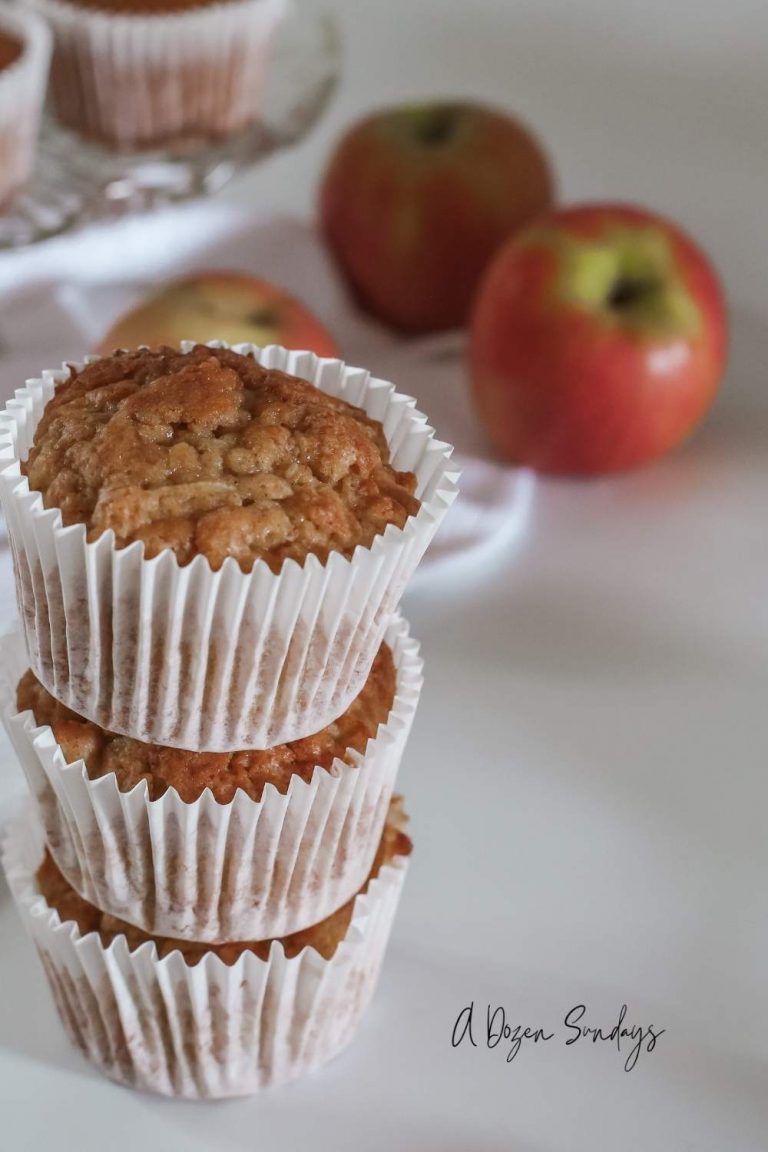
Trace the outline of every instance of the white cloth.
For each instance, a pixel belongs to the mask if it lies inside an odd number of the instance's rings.
[[[332,332],[345,358],[393,381],[400,390],[415,396],[441,438],[456,445],[456,461],[462,472],[461,493],[419,571],[420,581],[468,562],[490,562],[497,551],[505,553],[525,531],[534,485],[530,473],[503,467],[486,459],[482,437],[469,401],[464,375],[464,346],[460,335],[404,341],[362,316],[350,301],[317,234],[310,224],[275,214],[258,215],[222,202],[206,201],[103,225],[0,258],[0,396],[4,401],[25,379],[68,358],[79,359],[99,341],[113,321],[161,280],[197,269],[215,268],[246,271],[277,283],[304,301]]]

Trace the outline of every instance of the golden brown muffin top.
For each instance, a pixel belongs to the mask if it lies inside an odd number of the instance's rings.
[[[173,787],[185,803],[195,802],[208,787],[218,803],[229,803],[240,788],[256,801],[261,799],[265,786],[270,782],[284,795],[294,774],[309,783],[316,765],[329,769],[336,757],[349,760],[349,750],[364,752],[368,741],[388,718],[395,696],[396,672],[390,648],[382,644],[363,689],[342,716],[316,734],[268,749],[219,753],[195,752],[144,743],[126,736],[114,734],[75,714],[51,696],[29,669],[16,686],[18,711],[32,710],[37,725],[49,724],[68,764],[83,758],[89,778],[95,780],[113,772],[119,789],[127,793],[143,779],[147,782],[150,799],[155,800]]]
[[[65,526],[84,522],[90,541],[112,528],[118,548],[142,540],[147,559],[171,548],[182,566],[201,553],[216,570],[231,556],[246,573],[261,558],[276,572],[288,557],[302,563],[310,553],[324,562],[334,550],[349,556],[359,544],[368,547],[390,523],[401,527],[419,508],[414,474],[394,471],[381,424],[354,407],[293,376],[260,367],[252,357],[199,345],[186,354],[169,348],[116,353],[72,373],[47,404],[24,469],[32,489],[42,492],[45,508],[60,508]]]
[[[131,952],[150,940],[155,942],[160,958],[179,950],[188,966],[195,966],[207,952],[214,952],[226,965],[233,965],[244,951],[251,951],[262,960],[268,958],[272,940],[219,944],[203,944],[150,935],[135,927],[98,909],[80,897],[64,878],[47,850],[37,874],[37,882],[40,893],[51,908],[57,911],[62,921],[75,921],[82,935],[97,931],[106,947],[117,937],[123,935]],[[345,936],[351,921],[355,897],[331,916],[312,927],[280,939],[288,957],[295,956],[306,947],[312,947],[326,959],[330,959]],[[407,823],[400,797],[393,797],[388,818],[369,878],[360,892],[365,892],[371,880],[375,878],[383,866],[398,857],[411,855],[412,844],[404,829]]]
[[[23,45],[21,41],[10,33],[4,31],[0,31],[0,71],[9,67],[19,59],[23,51]]]

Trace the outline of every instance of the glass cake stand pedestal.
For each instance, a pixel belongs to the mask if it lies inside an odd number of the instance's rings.
[[[292,7],[278,31],[268,68],[263,113],[258,122],[244,132],[215,143],[138,153],[117,153],[83,139],[60,127],[50,111],[45,112],[35,169],[31,179],[0,218],[0,250],[24,247],[87,223],[108,220],[161,205],[216,193],[237,175],[280,150],[300,141],[320,119],[335,89],[340,71],[341,48],[336,26],[329,16],[301,12]]]

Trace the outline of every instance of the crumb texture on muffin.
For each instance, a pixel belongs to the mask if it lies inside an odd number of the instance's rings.
[[[250,951],[262,959],[267,959],[273,940],[236,942],[214,945],[153,936],[97,908],[85,900],[69,885],[47,850],[36,876],[38,888],[50,908],[57,911],[62,921],[74,921],[83,936],[95,932],[99,934],[104,945],[108,947],[117,936],[125,936],[129,950],[133,951],[148,941],[154,941],[161,958],[179,950],[188,966],[194,966],[209,952],[215,953],[227,965],[233,965],[244,951]],[[330,959],[347,933],[352,917],[355,897],[337,911],[316,925],[280,939],[288,957],[295,956],[306,947],[313,948],[326,959]],[[394,797],[369,878],[361,892],[365,892],[369,882],[378,875],[382,867],[398,857],[411,855],[412,844],[404,829],[407,823],[401,797]]]
[[[382,644],[366,682],[358,697],[338,719],[314,735],[267,749],[219,753],[190,751],[145,743],[126,736],[114,734],[75,714],[50,695],[29,669],[16,686],[18,711],[32,711],[36,724],[50,726],[68,764],[83,759],[89,778],[95,780],[114,772],[119,790],[127,792],[145,779],[150,797],[153,801],[173,787],[185,803],[196,802],[208,787],[218,803],[229,803],[240,788],[256,801],[261,800],[265,786],[270,782],[284,795],[294,774],[309,783],[316,765],[329,769],[336,758],[348,759],[349,750],[364,752],[368,741],[387,720],[395,697],[396,673],[390,648]]]
[[[171,548],[182,566],[201,553],[216,571],[231,556],[246,573],[261,558],[276,572],[289,557],[301,563],[312,553],[324,562],[334,550],[349,556],[359,544],[367,547],[390,523],[400,527],[418,510],[415,475],[392,468],[382,426],[361,410],[295,377],[261,367],[252,357],[199,345],[186,354],[169,348],[115,354],[71,373],[46,406],[24,469],[32,489],[42,492],[45,508],[60,508],[65,526],[84,522],[90,541],[113,529],[118,549],[142,540],[147,559]]]

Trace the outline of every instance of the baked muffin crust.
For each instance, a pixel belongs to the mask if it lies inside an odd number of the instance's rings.
[[[65,526],[84,522],[91,542],[112,528],[118,549],[142,540],[147,559],[170,547],[183,566],[202,553],[215,571],[231,556],[246,573],[261,558],[276,572],[289,557],[301,563],[312,553],[324,563],[333,550],[349,556],[359,544],[368,547],[390,523],[400,527],[419,509],[414,473],[393,470],[381,424],[354,407],[293,376],[260,367],[253,358],[231,351],[198,345],[186,354],[170,348],[117,353],[73,372],[45,407],[25,469],[31,489],[41,491],[45,508],[60,508]]]
[[[346,760],[351,749],[363,753],[368,741],[388,718],[395,696],[396,672],[390,648],[382,644],[363,689],[347,710],[333,723],[312,736],[261,751],[242,751],[222,753],[196,752],[144,743],[132,738],[111,733],[72,712],[50,695],[29,669],[16,686],[18,711],[31,710],[38,725],[50,725],[68,763],[83,758],[89,778],[94,780],[114,772],[119,789],[125,793],[146,779],[150,799],[155,800],[174,787],[183,802],[194,803],[208,787],[219,804],[229,803],[240,788],[258,802],[268,782],[285,795],[293,775],[297,774],[308,783],[317,764],[328,770],[337,756]]]
[[[126,939],[129,950],[134,951],[149,940],[154,941],[161,959],[174,951],[180,951],[187,965],[194,966],[209,952],[214,952],[226,965],[233,965],[244,951],[250,951],[263,960],[268,958],[272,940],[218,944],[204,944],[148,935],[139,929],[98,909],[80,897],[64,878],[47,850],[37,874],[38,889],[50,907],[57,911],[62,921],[75,921],[82,935],[97,931],[105,947],[122,934]],[[306,947],[312,947],[326,959],[330,959],[345,936],[352,918],[354,898],[339,910],[315,926],[280,939],[288,957],[295,956]],[[404,829],[407,822],[400,797],[394,797],[388,818],[369,878],[360,892],[364,892],[383,866],[398,857],[411,855],[412,844]]]

